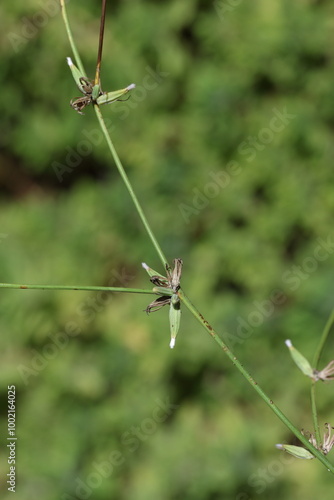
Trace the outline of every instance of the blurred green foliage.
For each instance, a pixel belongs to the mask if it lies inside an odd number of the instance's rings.
[[[334,123],[333,4],[330,0],[172,1],[129,0],[109,2],[102,70],[103,90],[113,90],[135,82],[137,87],[128,101],[102,108],[117,149],[168,259],[184,258],[183,288],[210,322],[226,336],[245,365],[299,428],[311,428],[308,381],[295,369],[283,341],[287,338],[310,360],[332,307],[333,259],[333,133]],[[332,499],[332,479],[319,463],[288,460],[273,447],[276,442],[291,442],[291,436],[185,310],[174,352],[169,349],[168,308],[148,317],[142,312],[150,300],[147,296],[38,291],[2,290],[0,305],[1,347],[1,478],[9,472],[5,445],[7,385],[17,385],[17,499],[132,499],[230,500],[315,498]],[[68,107],[69,100],[78,94],[65,61],[70,52],[57,1],[19,0],[0,4],[1,158],[0,266],[2,282],[148,287],[147,277],[140,264],[143,260],[158,270],[160,265],[112,163],[91,108],[83,118]],[[100,2],[70,0],[68,10],[75,38],[88,72],[93,77],[97,47]],[[322,385],[317,392],[322,422],[334,422],[331,385]],[[323,364],[333,359],[333,340],[328,341]],[[3,480],[2,498],[11,497]]]

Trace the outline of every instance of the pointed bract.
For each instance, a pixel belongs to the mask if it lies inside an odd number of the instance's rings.
[[[298,446],[281,444],[277,444],[275,445],[277,449],[283,450],[297,458],[302,459],[311,459],[315,458],[313,454],[311,453],[306,449]]]
[[[96,101],[98,105],[107,104],[113,103],[114,102],[118,100],[127,93],[134,88],[135,88],[135,84],[131,84],[125,88],[110,92],[105,92],[100,95],[97,99]]]
[[[68,66],[69,66],[76,84],[81,92],[85,93],[84,89],[85,85],[84,83],[86,79],[85,75],[83,75],[80,71],[73,63],[71,58],[67,56],[67,60]]]
[[[178,296],[174,294],[171,299],[170,303],[169,318],[170,326],[171,340],[170,347],[172,344],[173,348],[175,344],[175,340],[179,330],[180,325],[181,315],[180,301]]]
[[[296,349],[293,346],[290,340],[289,339],[285,341],[285,342],[287,346],[288,347],[292,358],[300,370],[307,376],[311,378],[313,378],[314,371],[313,370],[310,364],[306,358]]]

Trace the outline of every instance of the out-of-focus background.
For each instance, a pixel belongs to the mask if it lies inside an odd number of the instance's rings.
[[[129,100],[102,108],[115,145],[166,256],[184,258],[183,288],[200,310],[224,337],[256,379],[299,428],[311,429],[309,382],[294,366],[283,341],[288,338],[311,360],[333,305],[333,253],[334,5],[330,0],[292,0],[152,1],[109,1],[102,69],[103,89],[114,90],[134,82],[138,85]],[[17,499],[176,500],[333,499],[333,478],[317,461],[298,461],[274,449],[275,443],[297,443],[185,309],[175,349],[169,350],[168,308],[148,316],[143,312],[151,296],[102,294],[92,292],[1,290],[0,295],[1,464],[2,498],[12,498],[7,489],[7,385],[16,385],[17,417]],[[162,272],[158,257],[151,246],[107,150],[92,109],[81,116],[69,107],[70,99],[79,95],[65,60],[71,54],[57,0],[18,0],[0,4],[0,105],[1,109],[0,214],[0,282],[149,287],[148,277],[140,265],[143,261]],[[76,41],[88,73],[93,77],[98,41],[100,2],[69,0],[66,5]],[[333,385],[323,383],[318,389],[320,421],[334,424]],[[333,340],[328,341],[321,367],[334,358]]]

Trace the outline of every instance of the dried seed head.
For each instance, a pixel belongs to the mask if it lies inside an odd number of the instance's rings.
[[[169,314],[170,329],[171,335],[170,348],[175,347],[175,341],[180,325],[181,312],[180,305],[180,300],[177,292],[180,288],[180,282],[182,270],[182,265],[183,263],[181,259],[174,259],[174,267],[172,271],[167,264],[166,266],[166,277],[158,273],[144,263],[142,265],[149,275],[151,281],[155,286],[152,290],[161,296],[149,304],[146,309],[146,313],[154,312],[168,304],[170,305]]]
[[[329,381],[334,380],[334,360],[333,360],[328,363],[328,364],[324,369],[320,371],[316,370],[313,371],[313,379],[316,381],[321,380],[326,382]]]
[[[327,455],[334,445],[334,435],[332,435],[332,431],[333,427],[328,423],[324,423],[325,430],[322,443],[318,444],[314,434],[307,431],[301,430],[302,433],[314,447],[320,451],[325,455]]]
[[[334,445],[334,435],[331,435],[331,431],[334,429],[329,423],[325,423],[325,428],[328,430],[324,434],[323,442],[321,448],[324,454],[327,455]]]

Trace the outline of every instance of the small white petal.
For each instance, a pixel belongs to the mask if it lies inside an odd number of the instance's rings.
[[[291,340],[287,339],[285,342],[286,346],[289,348],[293,347],[292,346],[292,344]]]
[[[149,267],[146,263],[142,263],[142,267],[147,271],[149,268]]]
[[[284,450],[284,448],[282,444],[276,444],[275,446],[277,449]]]
[[[72,59],[69,57],[67,57],[67,64],[70,66],[74,65],[73,64]]]
[[[171,349],[174,348],[175,344],[175,338],[172,338],[170,342],[170,347]]]
[[[131,84],[127,87],[127,90],[131,90],[135,88],[137,86],[133,83]]]

